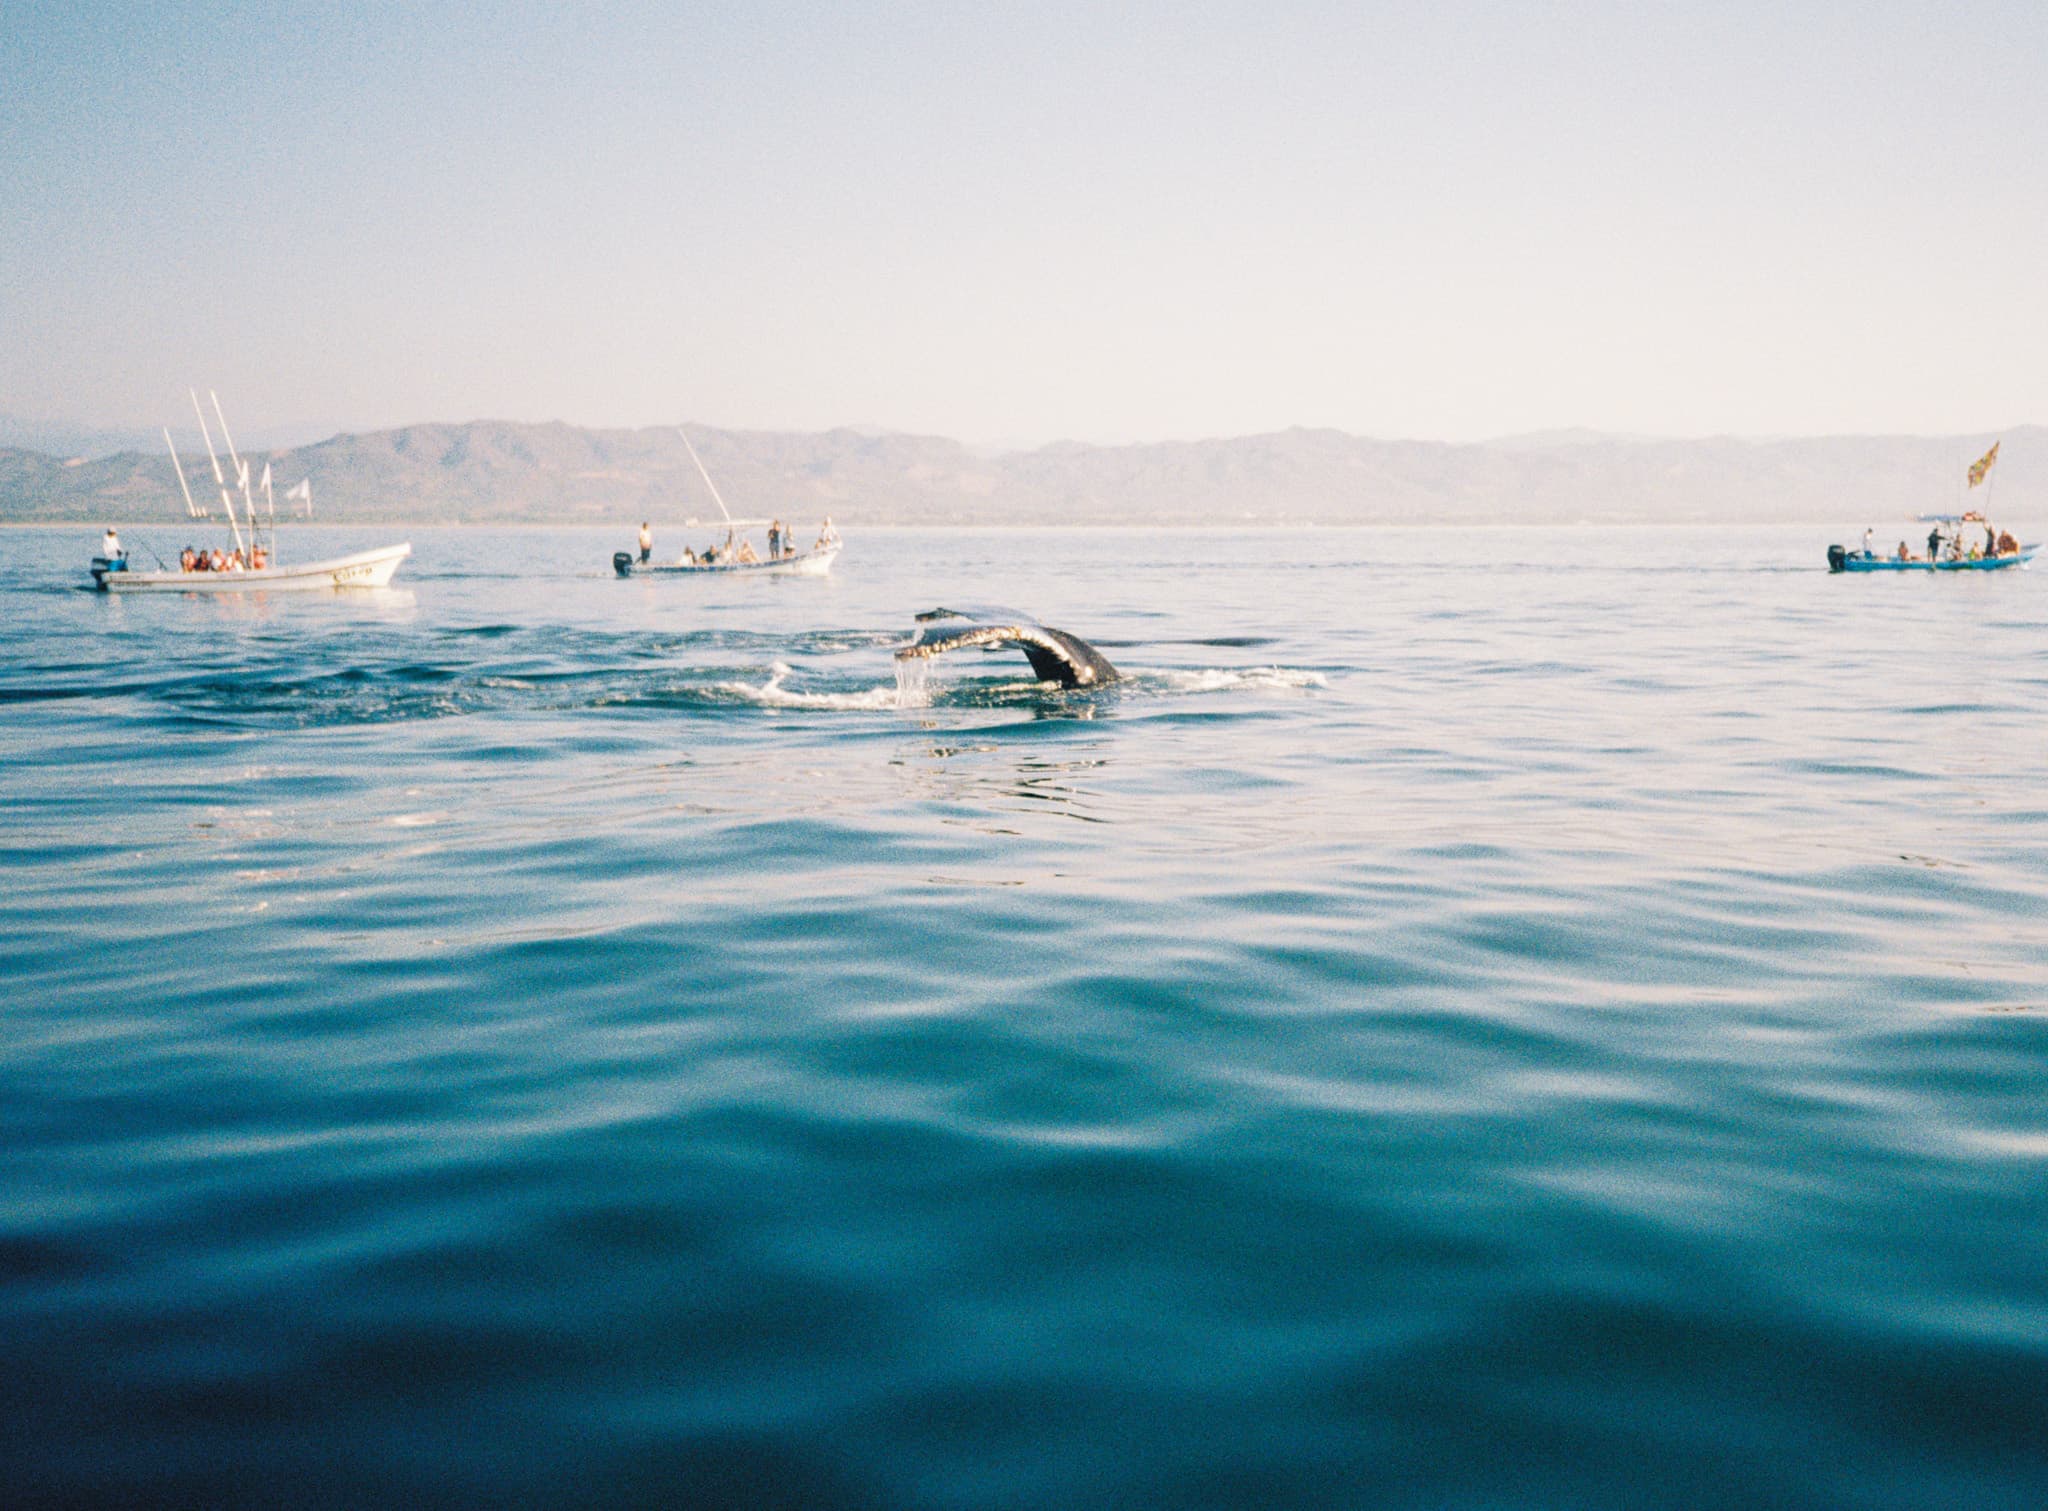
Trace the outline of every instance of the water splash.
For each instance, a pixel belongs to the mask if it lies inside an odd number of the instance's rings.
[[[896,660],[896,706],[904,710],[930,707],[930,662],[919,657]]]

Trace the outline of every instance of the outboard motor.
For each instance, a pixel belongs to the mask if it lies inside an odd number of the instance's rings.
[[[1830,571],[1836,573],[1844,572],[1847,552],[1841,544],[1833,544],[1828,547],[1827,556]]]
[[[613,557],[613,565],[618,576],[627,577],[631,575],[634,561],[633,553],[626,551],[616,551]]]

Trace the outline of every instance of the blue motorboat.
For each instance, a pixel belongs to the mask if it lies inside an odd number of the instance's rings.
[[[1862,551],[1848,551],[1838,545],[1830,546],[1827,557],[1832,572],[1884,572],[1907,571],[1934,572],[1961,571],[1986,571],[2028,566],[2039,548],[2037,544],[2027,544],[2013,552],[1989,556],[1947,558],[1930,561],[1924,557],[1912,556],[1902,559],[1896,556],[1882,556]]]
[[[1870,532],[1866,531],[1866,546],[1853,550],[1836,543],[1827,547],[1828,568],[1835,573],[1989,571],[2028,566],[2039,548],[2037,544],[2023,544],[2008,532],[1998,531],[1978,510],[1960,514],[1934,514],[1917,516],[1917,523],[1932,526],[1926,540],[1927,554],[1921,555],[1903,540],[1893,553],[1879,554],[1869,547]]]

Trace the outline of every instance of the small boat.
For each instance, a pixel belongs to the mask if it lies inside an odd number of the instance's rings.
[[[2029,565],[2038,549],[2038,544],[2022,544],[2009,533],[1996,530],[1979,510],[1959,514],[1920,515],[1915,523],[1932,526],[1927,539],[1927,555],[1919,555],[1905,541],[1891,554],[1879,554],[1868,546],[1853,551],[1838,544],[1828,547],[1827,558],[1831,573],[1988,571]],[[1984,532],[1981,541],[1975,537],[1978,530]]]
[[[1854,550],[1835,543],[1827,548],[1827,557],[1830,573],[1987,571],[2028,566],[2039,548],[2037,544],[2025,544],[1991,524],[1983,508],[1957,513],[1917,515],[1915,524],[1932,526],[1926,538],[1926,556],[1919,555],[1911,544],[1902,540],[1894,552],[1881,554],[1874,550],[1873,532],[1866,529],[1863,547]],[[1994,443],[1987,452],[1967,469],[1967,488],[1974,489],[1987,482],[1998,459],[1999,443]]]
[[[1879,555],[1860,550],[1849,551],[1838,545],[1829,546],[1828,559],[1831,572],[1912,572],[1988,571],[2029,565],[2038,550],[2038,544],[2026,544],[2013,551],[1992,555],[1948,557],[1932,560],[1917,556],[1900,557]]]
[[[646,558],[650,541],[643,526],[640,554],[618,550],[612,557],[613,570],[622,578],[639,575],[736,574],[826,576],[843,545],[828,515],[813,547],[801,552],[788,545],[788,533],[770,537],[777,548],[762,556],[742,532],[750,528],[783,529],[779,521],[732,518],[685,430],[677,430],[721,513],[721,521],[685,520],[685,527],[709,526],[725,530],[724,540],[699,553],[688,548],[677,561],[657,563]]]
[[[728,558],[722,549],[715,559],[700,559],[666,563],[640,562],[633,553],[625,551],[614,552],[613,567],[618,576],[735,573],[742,574],[823,576],[829,573],[833,561],[841,550],[841,543],[835,540],[806,551],[773,559],[739,560],[736,556]]]
[[[259,589],[300,590],[386,587],[411,548],[409,542],[319,561],[219,571],[131,569],[125,558],[94,557],[90,569],[97,587],[104,591],[233,592]]]
[[[183,553],[177,566],[159,562],[159,570],[135,569],[110,529],[101,555],[92,558],[89,571],[98,590],[112,592],[241,592],[255,590],[324,590],[386,587],[411,549],[409,542],[316,561],[287,563],[278,560],[275,500],[267,462],[259,485],[267,496],[268,520],[260,520],[254,506],[249,464],[238,456],[215,393],[209,395],[236,473],[244,506],[239,515],[195,391],[192,397],[233,541],[233,552]],[[164,434],[190,518],[207,519],[210,513],[196,505],[167,427]],[[310,480],[303,480],[287,492],[287,498],[302,500],[309,515],[311,506]],[[204,562],[220,556],[228,565],[208,570]],[[265,547],[262,525],[267,522],[269,545]],[[187,564],[187,556],[199,560],[200,566]]]

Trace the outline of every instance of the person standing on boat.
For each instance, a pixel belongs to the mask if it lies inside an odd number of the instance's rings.
[[[653,539],[649,522],[643,521],[639,529],[638,537],[639,557],[640,563],[645,564],[649,562],[651,555]]]
[[[108,526],[103,535],[102,554],[109,561],[123,559],[124,553],[116,529]]]
[[[1940,527],[1938,523],[1931,529],[1927,539],[1928,561],[1933,563],[1939,560],[1939,551],[1942,540]]]
[[[1874,531],[1872,527],[1866,527],[1863,538],[1862,552],[1864,556],[1869,557],[1874,556]]]
[[[771,561],[780,559],[781,551],[782,529],[781,522],[777,519],[770,522],[767,533],[768,554]]]

